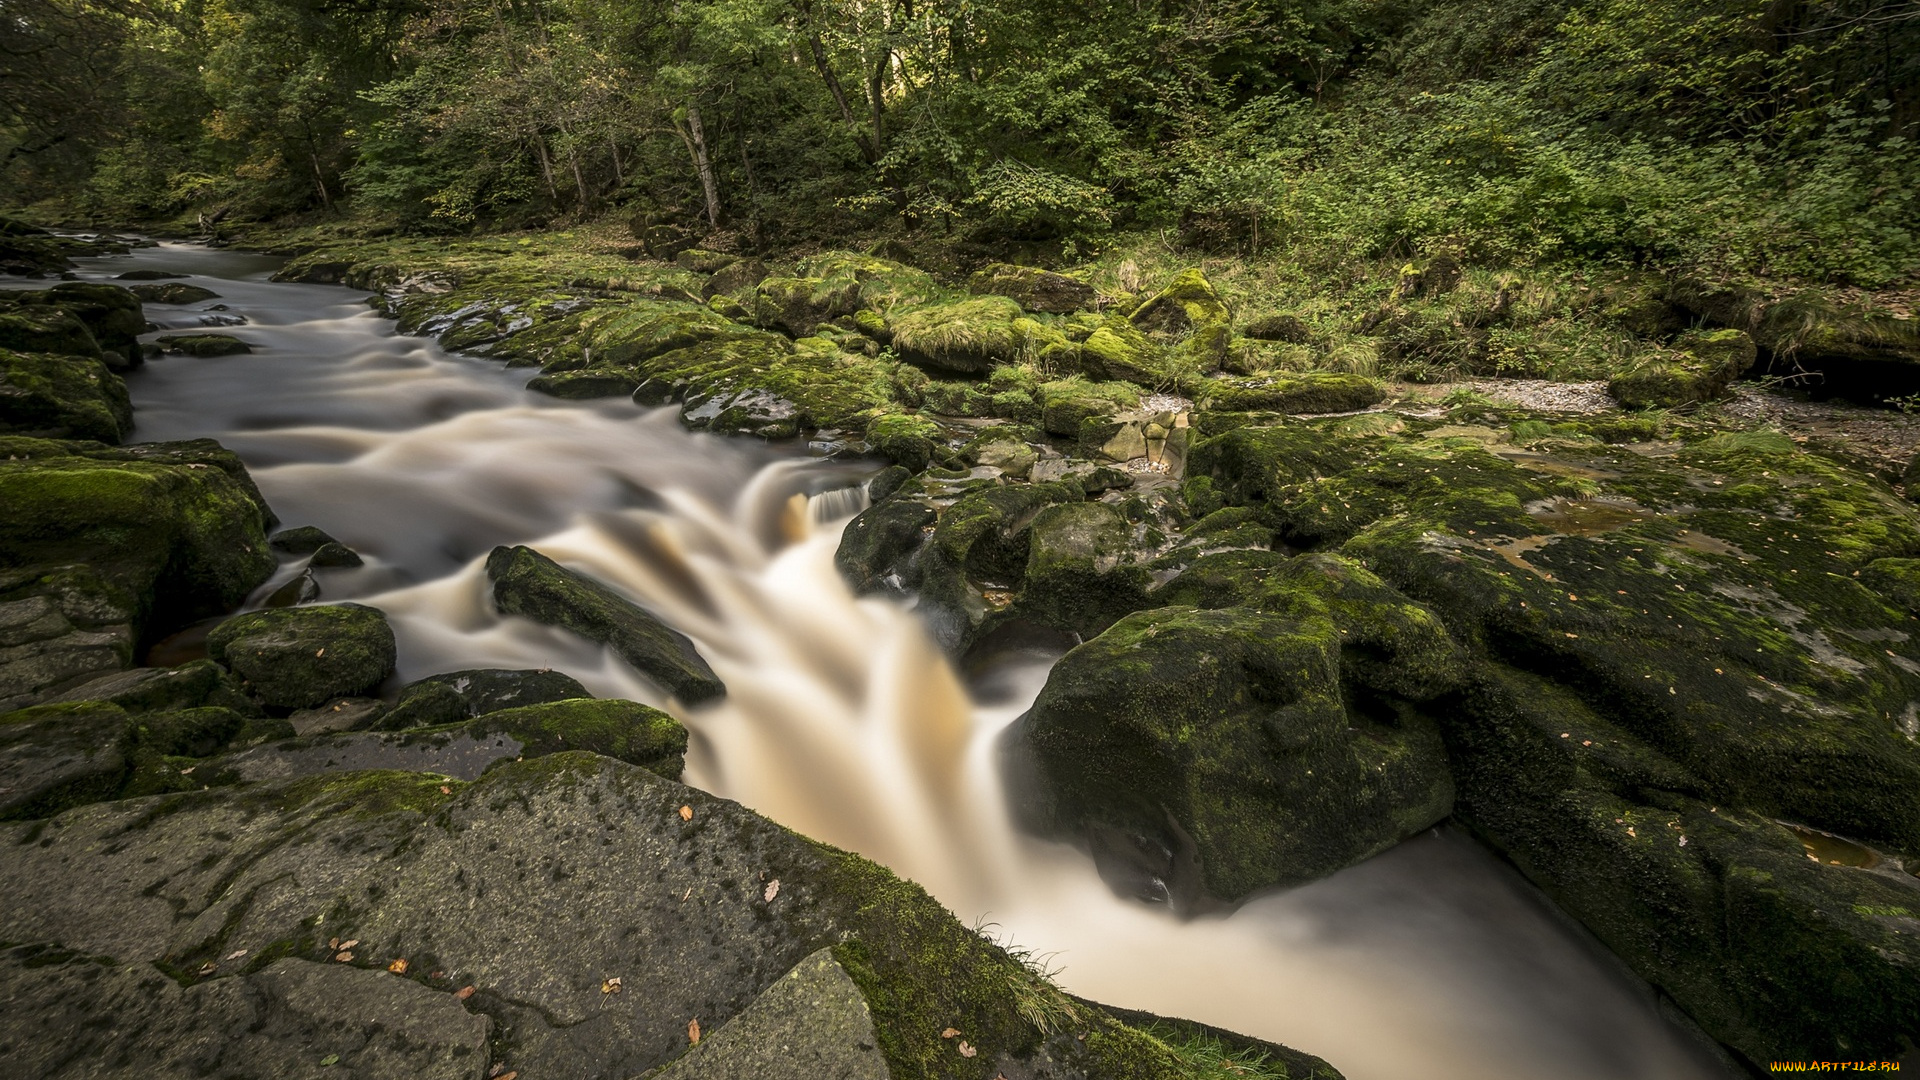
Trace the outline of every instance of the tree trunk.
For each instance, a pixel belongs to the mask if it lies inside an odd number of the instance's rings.
[[[878,144],[870,141],[860,130],[861,126],[853,112],[841,83],[830,64],[820,35],[816,32],[809,35],[809,43],[816,68],[829,90],[845,123],[853,133],[863,157],[871,165],[879,160]]]
[[[545,142],[544,136],[535,136],[533,140],[544,180],[551,199],[557,209],[559,203],[559,199],[551,161]]]
[[[704,193],[709,223],[715,228],[719,228],[721,221],[720,195],[716,176],[712,164],[701,118],[697,104],[690,100],[687,109],[689,136],[688,142]]]

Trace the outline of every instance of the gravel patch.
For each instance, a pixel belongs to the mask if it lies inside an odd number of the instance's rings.
[[[1587,414],[1619,410],[1618,403],[1607,393],[1606,383],[1601,381],[1564,383],[1541,380],[1480,380],[1469,384],[1472,390],[1498,402],[1544,411]]]

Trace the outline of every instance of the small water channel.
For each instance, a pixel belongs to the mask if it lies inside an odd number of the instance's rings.
[[[401,681],[460,667],[556,667],[600,693],[667,705],[694,733],[686,779],[809,835],[864,854],[923,884],[962,919],[1048,959],[1068,990],[1116,1005],[1188,1017],[1317,1052],[1356,1080],[1689,1080],[1726,1074],[1694,1037],[1662,1017],[1649,993],[1501,862],[1455,830],[1438,830],[1317,884],[1255,898],[1230,916],[1179,922],[1162,909],[1114,897],[1079,851],[1022,836],[1010,824],[992,750],[995,736],[1031,703],[1054,656],[1011,651],[960,674],[931,644],[908,605],[852,595],[832,568],[832,553],[871,462],[822,460],[805,448],[685,432],[670,409],[547,400],[520,388],[529,373],[442,351],[433,341],[400,336],[350,289],[268,282],[278,259],[171,244],[85,263],[81,277],[102,280],[135,267],[176,271],[221,295],[200,305],[147,307],[149,319],[173,333],[242,317],[245,324],[220,328],[254,345],[252,356],[156,359],[130,377],[139,441],[211,436],[240,454],[285,525],[318,525],[362,553],[365,567],[315,571],[324,601],[352,599],[385,609],[397,629]],[[613,584],[692,636],[731,691],[722,703],[689,711],[667,701],[603,648],[492,609],[480,560],[497,543],[525,543]],[[256,599],[299,572],[291,563]]]

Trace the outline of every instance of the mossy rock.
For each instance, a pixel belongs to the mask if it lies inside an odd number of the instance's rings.
[[[907,561],[920,547],[938,516],[934,508],[913,497],[883,497],[854,518],[843,532],[835,554],[835,567],[856,592],[869,593],[891,587],[903,589],[911,574]]]
[[[124,784],[133,766],[126,738],[129,717],[119,707],[103,702],[79,702],[35,707],[0,715],[0,821],[51,817],[71,807],[114,797]]]
[[[1178,351],[1194,360],[1203,371],[1217,368],[1225,359],[1231,336],[1231,313],[1203,272],[1195,267],[1182,272],[1164,289],[1141,304],[1129,317],[1134,326],[1177,344]]]
[[[596,366],[578,370],[539,375],[528,382],[527,389],[550,396],[570,400],[587,400],[614,397],[631,397],[643,381],[643,377],[631,368],[606,367]]]
[[[1204,381],[1196,398],[1203,407],[1223,411],[1271,411],[1298,414],[1352,412],[1371,407],[1385,399],[1385,387],[1376,380],[1360,375],[1330,372],[1302,372],[1240,378],[1221,378]]]
[[[918,308],[889,320],[893,348],[906,360],[939,370],[974,374],[987,372],[997,364],[1011,363],[1019,358],[1024,336],[1015,324],[1023,315],[1019,304],[1001,296],[984,296],[979,298]]]
[[[844,251],[828,251],[805,258],[797,265],[800,275],[835,283],[851,282],[858,288],[858,307],[874,309],[883,313],[899,308],[925,303],[940,293],[930,274],[898,261],[870,254]]]
[[[1149,388],[1159,388],[1171,385],[1179,370],[1167,348],[1149,338],[1126,319],[1111,315],[1080,344],[1081,370],[1092,379],[1125,381]]]
[[[1134,527],[1118,509],[1101,501],[1057,504],[1040,510],[1029,527],[1028,555],[1017,608],[1022,615],[1043,624],[1084,635],[1095,635],[1128,613],[1150,605],[1146,597],[1153,580],[1146,569],[1136,563]]]
[[[0,561],[15,567],[58,567],[84,563],[90,575],[133,601],[132,620],[136,634],[154,632],[233,609],[276,568],[264,534],[270,515],[238,459],[209,440],[112,448],[93,443],[64,443],[0,436],[0,501],[9,511],[0,517]]]
[[[212,357],[252,353],[252,347],[247,343],[230,335],[218,334],[166,335],[156,340],[169,352],[198,357]]]
[[[101,346],[86,325],[74,315],[58,308],[6,304],[5,294],[0,293],[0,348],[25,353],[55,354],[101,361],[103,357]]]
[[[1751,367],[1757,355],[1757,346],[1745,332],[1738,330],[1719,330],[1688,333],[1676,341],[1673,351],[1653,354],[1609,382],[1608,391],[1628,408],[1677,408],[1705,403],[1723,396],[1739,376]]]
[[[734,260],[715,270],[701,288],[701,293],[710,300],[721,297],[729,297],[750,290],[770,276],[770,271],[764,262],[756,258],[744,258]],[[735,306],[740,316],[725,313],[729,318],[750,317],[747,308]]]
[[[507,734],[522,744],[524,757],[579,750],[586,750],[633,764],[670,779],[680,779],[689,733],[676,719],[657,709],[636,702],[614,699],[577,698],[522,706],[482,714],[464,727],[471,735]]]
[[[688,304],[650,303],[642,302],[624,309],[603,313],[588,324],[585,335],[586,353],[593,365],[618,368],[632,366],[654,357],[712,339],[752,335],[753,331],[729,321],[703,306]]]
[[[495,547],[486,564],[488,576],[494,582],[494,599],[502,614],[519,615],[566,629],[610,647],[634,668],[689,705],[724,695],[725,687],[687,637],[669,627],[652,614],[597,581],[563,567],[529,547]]]
[[[214,661],[204,659],[169,668],[144,667],[111,673],[81,684],[48,699],[48,703],[93,701],[116,705],[130,713],[168,712],[214,706],[250,717],[257,716],[260,711],[256,703],[246,696],[235,677]]]
[[[241,677],[256,696],[270,706],[295,709],[311,708],[337,698],[360,695],[377,687],[394,669],[396,650],[392,631],[381,611],[354,603],[262,611],[238,616],[217,626],[207,637],[209,656]]]
[[[1342,634],[1326,616],[1291,618],[1239,608],[1207,610],[1171,606],[1129,616],[1059,660],[1014,738],[1035,776],[1024,814],[1038,829],[1091,845],[1108,881],[1189,911],[1240,900],[1260,888],[1313,880],[1377,853],[1447,817],[1453,785],[1437,730],[1413,717],[1371,717],[1345,708],[1340,687]]]
[[[777,276],[764,278],[755,287],[753,307],[755,321],[762,327],[780,330],[794,337],[806,336],[819,323],[854,313],[862,307],[860,282],[848,278],[827,280],[818,278]]]
[[[171,305],[186,305],[219,298],[219,294],[203,287],[177,282],[169,282],[162,284],[147,284],[131,286],[129,290],[143,303]]]
[[[996,262],[976,272],[969,278],[968,287],[972,293],[1008,296],[1026,310],[1045,313],[1066,314],[1092,306],[1097,300],[1097,291],[1090,285],[1074,277],[1037,268]]]
[[[0,348],[0,430],[47,438],[73,438],[118,444],[133,428],[132,406],[123,380],[100,361],[80,356],[17,352]]]
[[[1041,407],[1040,425],[1049,434],[1077,437],[1082,423],[1088,418],[1111,416],[1137,408],[1140,400],[1139,389],[1128,383],[1093,383],[1075,379],[1047,383],[1037,387],[1036,398]]]
[[[673,262],[679,267],[700,274],[712,274],[739,260],[740,256],[729,253],[713,251],[697,248],[690,248],[681,251],[673,256]]]
[[[1082,502],[1086,490],[1075,480],[984,486],[966,493],[939,514],[939,520],[917,562],[917,584],[929,628],[936,640],[953,653],[963,652],[997,618],[1007,614],[1011,596],[1025,575],[1030,553],[1031,526],[1037,514],[1050,505]]]
[[[95,282],[63,282],[44,293],[45,300],[72,314],[87,326],[102,349],[122,355],[128,367],[139,366],[142,354],[137,339],[147,326],[140,300],[126,288]]]
[[[926,418],[899,413],[888,413],[875,418],[866,427],[865,438],[875,452],[915,473],[927,468],[943,447],[944,433],[938,424]]]
[[[1284,312],[1271,312],[1249,321],[1243,329],[1245,337],[1261,341],[1294,344],[1304,344],[1311,338],[1311,330],[1307,323],[1296,315]]]

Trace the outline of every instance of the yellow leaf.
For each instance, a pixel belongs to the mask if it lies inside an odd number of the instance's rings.
[[[693,815],[692,808],[688,805],[682,805],[679,809],[678,813],[683,821],[690,821]]]
[[[403,958],[396,958],[388,965],[387,970],[393,973],[404,975],[408,969],[408,961]]]
[[[701,1030],[697,1018],[693,1018],[689,1023],[687,1031],[690,1044],[697,1045],[701,1037]]]

